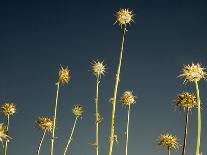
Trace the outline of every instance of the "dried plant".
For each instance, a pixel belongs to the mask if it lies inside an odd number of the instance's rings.
[[[6,128],[3,123],[0,123],[0,141],[2,144],[3,148],[5,148],[4,144],[4,140],[7,141],[8,141],[10,137],[9,137],[7,133]],[[5,153],[5,152],[4,151],[4,153]]]
[[[197,105],[198,115],[198,119],[197,136],[196,153],[196,155],[199,155],[200,153],[200,146],[201,130],[201,104],[199,92],[199,88],[198,83],[201,79],[205,79],[207,74],[205,70],[207,69],[205,68],[203,68],[201,64],[197,63],[197,64],[192,63],[192,65],[184,65],[182,72],[179,76],[179,77],[183,77],[185,78],[184,83],[187,82],[193,82],[195,84],[196,90]]]
[[[71,79],[70,70],[69,71],[68,67],[64,68],[61,66],[60,70],[59,68],[58,76],[58,80],[56,84],[57,85],[56,98],[54,110],[54,115],[53,128],[52,133],[51,144],[50,155],[53,155],[54,146],[55,134],[56,122],[57,108],[58,102],[59,90],[60,84],[63,85],[67,84],[70,80]]]
[[[112,155],[113,146],[114,140],[114,134],[115,126],[114,128],[115,120],[115,113],[116,103],[117,93],[119,81],[121,67],[122,61],[123,50],[124,48],[125,34],[127,30],[126,28],[128,24],[129,24],[134,21],[133,20],[134,15],[132,11],[130,11],[127,9],[121,9],[115,13],[116,19],[115,23],[116,23],[121,26],[121,29],[123,29],[123,32],[122,36],[121,45],[120,53],[119,62],[117,70],[115,83],[114,90],[113,98],[112,103],[112,109],[111,122],[110,139],[109,150],[108,155]]]

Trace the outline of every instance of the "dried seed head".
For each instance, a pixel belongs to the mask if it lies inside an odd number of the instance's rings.
[[[177,139],[177,137],[168,133],[164,134],[161,134],[159,138],[159,145],[167,148],[173,148],[178,149],[179,147]]]
[[[0,123],[0,142],[3,142],[3,140],[7,140],[9,137],[6,133],[6,129],[4,125],[2,124],[4,123]]]
[[[1,107],[1,112],[6,116],[14,115],[16,112],[16,105],[12,103],[4,103]]]
[[[206,76],[207,74],[205,70],[207,69],[200,66],[202,66],[202,65],[198,63],[196,64],[192,63],[192,65],[184,65],[183,70],[182,68],[182,72],[179,76],[179,77],[183,77],[185,78],[184,82],[189,82],[200,81],[202,79],[206,79]]]
[[[37,129],[38,127],[41,131],[46,132],[47,131],[48,132],[52,132],[53,127],[55,127],[53,125],[54,121],[53,123],[53,118],[47,117],[38,117],[37,121],[36,122]]]
[[[103,75],[105,74],[106,66],[106,64],[105,66],[102,60],[102,62],[98,61],[93,61],[92,66],[92,70],[94,75],[99,78]]]
[[[69,82],[71,77],[70,74],[70,69],[69,71],[68,67],[64,68],[61,66],[60,70],[59,68],[59,74],[58,72],[59,77],[58,82],[63,85],[68,83]]]
[[[83,112],[84,112],[83,108],[80,104],[76,104],[76,106],[75,104],[72,110],[72,114],[73,113],[75,117],[82,117]]]
[[[122,94],[121,99],[122,104],[128,106],[135,103],[136,101],[135,100],[136,96],[133,95],[132,91],[126,91]]]
[[[121,9],[115,13],[116,19],[115,23],[116,23],[122,27],[123,25],[126,26],[126,25],[132,23],[130,22],[134,22],[134,18],[133,20],[134,16],[133,11],[129,11],[129,9]]]
[[[178,94],[176,98],[176,106],[180,108],[183,108],[185,110],[190,110],[194,107],[197,106],[196,96],[192,93],[190,92],[183,92],[179,94]]]

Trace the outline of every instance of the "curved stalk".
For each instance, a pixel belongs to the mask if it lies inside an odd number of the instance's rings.
[[[37,155],[39,155],[42,143],[44,139],[46,131],[45,130],[42,134],[38,148],[37,153]]]
[[[7,125],[6,130],[8,136],[9,127],[10,121],[10,117],[11,116],[7,115]],[[4,148],[4,155],[7,155],[8,141],[9,140],[6,140]]]
[[[201,107],[200,103],[201,105],[200,100],[199,89],[198,85],[198,81],[194,81],[196,89],[196,95],[198,107],[197,109],[198,111],[198,121],[197,134],[197,138],[196,151],[196,155],[200,155],[200,145],[201,131]]]
[[[98,100],[99,96],[99,85],[100,81],[99,80],[99,76],[97,76],[96,87],[96,100],[95,98],[96,106],[96,155],[100,154],[99,153],[99,111],[98,104],[99,98]]]
[[[71,143],[73,135],[77,122],[78,117],[76,117],[74,123],[71,133],[70,138],[69,136],[68,142],[66,146],[64,151],[64,155],[66,155],[70,142]]]
[[[128,110],[127,124],[126,137],[126,142],[125,151],[125,155],[128,155],[128,139],[129,125],[130,111],[130,104]]]
[[[54,113],[53,128],[52,132],[51,145],[50,155],[53,155],[54,145],[55,134],[56,122],[57,108],[58,103],[58,99],[59,91],[60,84],[58,81],[57,85],[56,98]]]
[[[186,148],[187,140],[188,126],[188,119],[189,109],[186,110],[185,122],[185,126],[184,139],[182,151],[182,155],[185,155],[186,153]]]
[[[113,144],[114,140],[114,130],[115,114],[116,100],[117,96],[117,92],[119,81],[120,71],[121,69],[122,59],[124,44],[126,30],[126,26],[123,30],[122,39],[120,53],[120,55],[118,67],[116,75],[116,79],[115,83],[114,92],[112,103],[112,109],[111,124],[110,138],[110,142],[109,151],[108,155],[112,155]]]

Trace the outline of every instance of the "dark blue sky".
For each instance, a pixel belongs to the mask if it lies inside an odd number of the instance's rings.
[[[8,155],[35,155],[40,136],[40,132],[33,125],[38,116],[52,114],[55,100],[57,73],[60,65],[67,66],[71,69],[71,81],[67,86],[61,87],[58,110],[57,137],[55,144],[55,153],[61,155],[74,120],[71,111],[73,104],[80,103],[84,105],[86,111],[83,119],[79,121],[70,152],[75,155],[88,155],[95,154],[95,150],[88,144],[95,140],[95,125],[94,120],[95,106],[94,102],[95,92],[95,79],[90,71],[90,62],[95,59],[103,59],[107,65],[107,75],[102,78],[100,88],[100,111],[104,118],[100,128],[100,154],[106,154],[108,149],[109,131],[110,126],[111,104],[107,101],[112,97],[116,70],[119,55],[121,31],[118,25],[113,25],[115,19],[113,15],[120,7],[133,9],[136,16],[135,23],[128,28],[119,88],[118,97],[125,90],[133,90],[138,99],[132,110],[129,138],[129,155],[141,154],[146,155],[152,154],[157,155],[166,154],[165,150],[157,145],[157,140],[160,133],[169,132],[178,136],[180,144],[182,143],[184,124],[184,115],[182,111],[176,110],[173,100],[177,93],[187,90],[194,90],[193,84],[183,85],[182,80],[177,77],[183,65],[193,62],[200,62],[207,67],[207,2],[199,0],[160,0],[154,1],[150,0],[128,1],[71,1],[55,0],[17,1],[12,0],[1,2],[0,7],[0,69],[1,73],[0,80],[0,102],[13,102],[17,104],[18,112],[11,120],[11,133],[12,140],[9,144]],[[124,135],[127,110],[117,103],[116,124],[116,132],[119,137],[119,144],[114,145],[114,155],[124,154]],[[207,151],[207,116],[206,112],[207,96],[207,82],[201,81],[200,86],[202,105],[202,130],[201,151],[205,155]],[[196,130],[196,113],[194,109],[190,116],[187,155],[195,154]],[[48,155],[50,143],[48,134],[42,147],[41,155]],[[180,153],[181,149],[172,153]],[[4,121],[4,117],[0,116],[1,121]]]

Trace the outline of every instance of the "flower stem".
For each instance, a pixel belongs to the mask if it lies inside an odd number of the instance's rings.
[[[99,102],[98,104],[99,98],[99,85],[100,81],[99,80],[99,76],[97,76],[96,87],[96,100],[95,98],[96,106],[96,155],[100,154],[99,153],[99,110],[98,106]]]
[[[54,113],[53,128],[52,132],[51,145],[50,155],[53,155],[54,146],[55,134],[56,122],[57,108],[58,100],[59,90],[60,84],[58,81],[57,85],[56,98]]]
[[[64,155],[66,155],[70,142],[71,143],[74,131],[74,130],[76,126],[78,117],[76,117],[74,123],[71,133],[70,138],[69,136],[68,142],[66,146],[64,151]]]
[[[170,147],[168,147],[168,155],[170,155]]]
[[[198,81],[195,80],[194,83],[195,83],[196,91],[196,95],[198,107],[197,109],[198,111],[198,123],[197,134],[197,138],[196,151],[196,155],[200,155],[200,145],[201,131],[201,107],[200,103],[201,105],[200,100],[199,89],[198,85]]]
[[[187,109],[186,112],[185,125],[184,139],[182,151],[182,155],[185,155],[186,153],[186,145],[187,141],[188,127],[188,119],[189,109]]]
[[[10,117],[11,116],[7,115],[7,123],[6,132],[8,136],[9,127],[10,121]],[[4,155],[8,154],[7,153],[8,141],[9,140],[6,140],[4,148]]]
[[[115,83],[114,92],[112,103],[112,109],[111,124],[110,138],[110,142],[109,151],[108,155],[112,155],[113,144],[114,140],[114,130],[115,116],[115,112],[116,102],[117,92],[119,81],[120,71],[121,69],[122,59],[124,44],[126,30],[126,26],[123,30],[122,39],[120,53],[120,55],[118,67],[116,75],[116,79]]]
[[[128,139],[129,125],[130,111],[130,106],[131,108],[130,104],[128,110],[127,124],[126,137],[126,142],[125,151],[125,155],[128,155]]]
[[[46,131],[45,130],[42,134],[38,148],[37,153],[37,155],[39,155],[42,143],[44,139]]]

